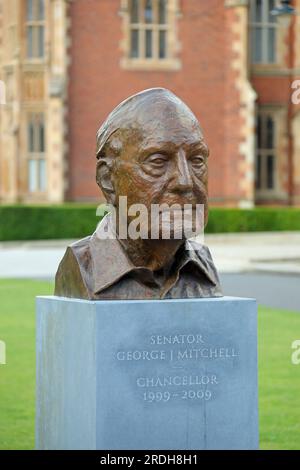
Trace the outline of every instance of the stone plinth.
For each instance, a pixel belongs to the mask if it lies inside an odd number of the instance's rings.
[[[205,449],[258,449],[257,360],[257,309],[255,300],[229,297],[213,299],[194,299],[151,301],[89,301],[40,296],[37,300],[37,393],[36,448],[41,449],[153,449],[194,450]]]

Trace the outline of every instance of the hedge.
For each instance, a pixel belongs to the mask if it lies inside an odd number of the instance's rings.
[[[71,205],[52,206],[34,206],[20,205],[0,206],[0,241],[25,240],[60,239],[81,238],[93,232],[97,224],[96,211],[96,206],[86,205]]]
[[[96,215],[96,205],[81,205],[73,203],[56,206],[0,205],[0,241],[56,239],[79,239],[92,233],[102,217]],[[209,224],[206,229],[207,233],[274,231],[289,231],[300,230],[300,208],[270,208],[238,209],[210,208]]]
[[[282,208],[277,208],[258,207],[260,208],[248,209],[233,209],[213,208],[210,210],[209,221],[205,231],[209,233],[246,232],[290,231],[300,231],[300,208],[292,208],[288,207]]]

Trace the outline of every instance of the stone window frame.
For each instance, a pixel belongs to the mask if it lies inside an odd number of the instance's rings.
[[[40,62],[45,60],[46,53],[45,48],[45,36],[46,20],[46,16],[47,0],[26,0],[24,7],[25,36],[26,40],[25,55],[26,61],[33,62],[37,61]],[[29,28],[32,28],[32,55],[29,54]],[[39,32],[41,31],[43,32],[42,36],[42,42],[43,46],[41,55],[39,50],[40,46],[40,41]],[[28,8],[31,1],[32,7],[32,18],[28,18]],[[43,3],[43,15],[40,14],[40,4]]]
[[[255,155],[255,198],[256,202],[271,200],[285,200],[287,196],[285,192],[282,191],[282,183],[279,172],[284,158],[287,158],[282,149],[282,139],[286,138],[287,132],[286,126],[287,112],[286,108],[284,106],[270,105],[262,105],[257,108]],[[274,139],[272,148],[258,148],[258,117],[265,119],[270,116],[274,124]],[[260,154],[263,160],[267,159],[268,155],[273,156],[274,162],[274,184],[272,188],[267,188],[266,180],[267,180],[266,162],[263,163],[265,167],[262,171],[263,186],[259,188],[257,186],[258,156]],[[267,138],[265,133],[264,139]]]
[[[29,109],[26,114],[26,138],[27,160],[27,190],[29,195],[44,195],[47,190],[47,169],[46,146],[46,115],[43,109]],[[35,174],[33,184],[31,184],[31,174],[30,167],[33,169]],[[43,138],[41,138],[41,129],[43,129]]]
[[[121,0],[119,13],[122,18],[123,39],[120,44],[123,55],[120,62],[121,68],[129,70],[141,70],[145,71],[150,70],[166,70],[175,71],[181,69],[181,62],[177,55],[180,49],[180,45],[178,41],[178,37],[177,26],[178,20],[181,16],[179,9],[179,0],[167,0],[167,23],[166,28],[168,32],[167,37],[167,57],[159,59],[158,57],[146,58],[134,58],[130,57],[131,47],[131,33],[130,10],[130,4],[131,0]],[[142,30],[145,26],[145,25],[141,23],[137,24]],[[154,23],[152,27],[155,29],[159,28],[158,24]]]

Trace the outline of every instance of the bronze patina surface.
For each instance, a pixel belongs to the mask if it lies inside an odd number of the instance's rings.
[[[207,166],[209,151],[198,121],[190,109],[174,94],[164,88],[154,88],[139,93],[127,99],[114,109],[97,133],[97,164],[96,179],[108,202],[115,209],[117,218],[128,226],[135,218],[120,211],[120,197],[127,196],[127,205],[143,204],[151,215],[152,204],[171,206],[176,203],[181,209],[187,203],[194,208],[198,204],[203,204],[205,224],[208,216],[208,196],[207,192],[208,170]],[[94,234],[69,246],[59,266],[56,276],[55,295],[87,299],[149,299],[215,297],[222,296],[219,278],[208,248],[186,238],[154,239],[150,237],[134,239],[120,237],[118,229],[110,215],[106,215]],[[115,235],[104,239],[100,236],[104,228],[107,233]]]

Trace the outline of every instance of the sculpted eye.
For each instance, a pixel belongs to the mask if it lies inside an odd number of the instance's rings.
[[[193,166],[198,167],[202,167],[200,166],[204,165],[206,160],[204,156],[198,155],[192,156],[190,160],[193,165]]]
[[[167,160],[166,156],[162,154],[152,154],[154,155],[150,155],[145,161],[145,163],[150,164],[158,168],[162,167],[166,164]]]

